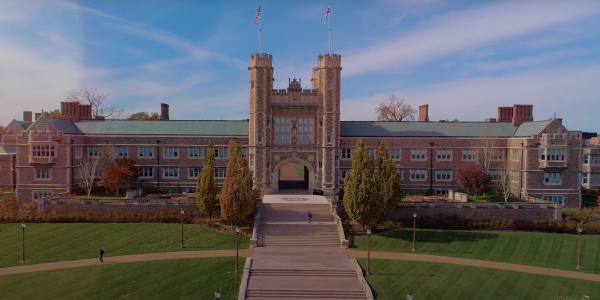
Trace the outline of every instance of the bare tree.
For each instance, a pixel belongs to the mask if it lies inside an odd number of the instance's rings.
[[[68,93],[65,97],[66,101],[78,102],[83,104],[87,104],[92,106],[92,114],[93,118],[101,117],[108,118],[121,118],[124,113],[124,109],[119,107],[113,106],[107,106],[105,102],[108,97],[111,93],[105,93],[95,89],[91,89],[84,87],[79,90],[75,90]]]
[[[76,162],[76,170],[77,174],[76,179],[77,184],[86,192],[89,199],[91,196],[92,188],[94,184],[96,179],[100,177],[106,167],[112,163],[113,159],[111,155],[108,147],[103,147],[103,152],[99,155],[87,155]]]
[[[477,160],[485,170],[489,173],[491,162],[495,159],[493,158],[501,154],[497,151],[502,151],[501,149],[497,149],[496,137],[489,135],[479,137],[476,141],[475,139],[474,145],[476,149]]]
[[[505,202],[507,202],[511,195],[511,179],[510,174],[511,170],[509,168],[508,160],[505,160],[503,163],[501,168],[496,171],[498,171],[497,176],[494,180],[495,182],[498,186],[504,198]]]
[[[417,111],[409,104],[403,99],[398,98],[395,94],[391,94],[386,102],[380,104],[375,110],[377,114],[377,121],[411,121],[415,120],[415,115]]]

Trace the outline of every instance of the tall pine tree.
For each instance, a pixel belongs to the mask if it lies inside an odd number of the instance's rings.
[[[393,211],[404,196],[404,193],[401,188],[399,175],[396,167],[384,142],[380,140],[380,144],[378,154],[378,168],[376,171],[376,177],[378,181],[378,193],[379,197],[378,202],[379,212],[379,216],[383,216]]]
[[[352,168],[347,174],[345,180],[345,184],[344,207],[350,218],[362,225],[363,229],[367,226],[371,225],[376,221],[379,214],[379,210],[377,201],[378,195],[377,185],[378,181],[375,176],[374,157],[370,155],[368,150],[363,140],[359,139],[353,153],[352,160]]]
[[[221,217],[225,220],[229,221],[232,225],[236,225],[254,211],[255,195],[253,188],[252,174],[245,157],[242,152],[241,147],[235,142],[232,139],[229,144],[229,157],[225,179],[220,200],[221,210]]]
[[[196,199],[197,205],[200,211],[209,215],[209,219],[212,219],[212,214],[215,210],[216,205],[218,201],[217,196],[218,189],[214,174],[215,158],[213,147],[211,142],[209,140],[206,150],[206,152],[204,156],[203,167],[197,182],[196,189]]]

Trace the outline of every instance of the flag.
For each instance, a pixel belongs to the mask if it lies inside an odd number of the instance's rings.
[[[325,24],[330,13],[330,4],[326,12],[324,24]]]
[[[257,23],[256,22],[260,15],[260,4],[256,15],[254,19],[253,23]]]

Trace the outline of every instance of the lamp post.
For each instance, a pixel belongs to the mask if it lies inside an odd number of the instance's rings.
[[[21,225],[22,227],[22,263],[25,263],[25,231],[26,223],[24,222],[23,221]]]
[[[415,213],[413,213],[413,246],[412,250],[413,252],[415,251],[416,235],[416,220],[417,214]]]
[[[185,211],[183,210],[181,210],[181,246],[179,247],[184,248],[184,222],[183,218]]]
[[[368,252],[367,269],[367,275],[371,275],[370,270],[370,240],[371,230],[369,229],[368,228],[366,232],[368,236],[368,244],[367,248]]]
[[[433,187],[432,189],[433,183],[433,149],[434,143],[433,141],[429,143],[431,147],[430,150],[430,181],[429,194],[430,196],[433,195]]]
[[[240,272],[239,271],[239,249],[238,245],[239,235],[240,230],[238,226],[237,225],[235,229],[236,235],[236,273]]]
[[[407,299],[408,300],[412,300],[413,298],[412,294],[409,292],[406,297]]]
[[[577,228],[577,229],[579,236],[578,254],[578,264],[577,269],[581,269],[580,265],[581,255],[581,234],[583,229],[581,227]]]
[[[217,300],[221,299],[220,298],[220,293],[218,289],[217,289],[214,294],[216,299]]]

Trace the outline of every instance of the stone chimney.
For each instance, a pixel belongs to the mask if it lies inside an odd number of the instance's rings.
[[[424,104],[419,106],[419,112],[418,121],[421,122],[427,122],[429,121],[428,112],[428,104]]]
[[[497,122],[512,122],[513,111],[513,107],[498,107],[498,113]]]
[[[160,120],[169,120],[169,105],[165,103],[161,103],[161,111]]]
[[[32,120],[32,112],[30,111],[24,111],[23,114],[23,124],[26,129],[33,123]]]
[[[513,109],[512,122],[514,126],[518,126],[523,123],[526,122],[532,122],[533,120],[533,115],[532,113],[533,105],[523,105],[515,104],[514,106],[513,104]]]

